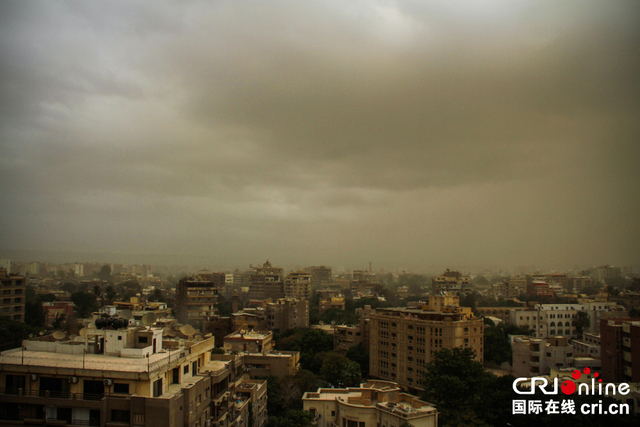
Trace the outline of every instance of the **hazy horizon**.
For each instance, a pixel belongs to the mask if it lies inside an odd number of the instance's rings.
[[[640,167],[640,2],[522,1],[373,1],[191,2],[143,1],[39,2],[0,2],[0,158],[1,250],[173,257],[210,260],[215,265],[241,266],[271,260],[277,265],[385,266],[417,270],[426,266],[537,266],[550,270],[605,264],[636,265],[640,257]]]

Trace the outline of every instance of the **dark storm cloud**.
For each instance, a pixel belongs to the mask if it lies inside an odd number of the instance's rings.
[[[544,263],[555,266],[582,263],[635,261],[640,227],[632,217],[637,208],[640,71],[637,2],[378,1],[334,2],[4,2],[0,7],[0,155],[0,175],[7,206],[0,215],[0,225],[8,231],[4,247],[208,254],[221,260],[281,256],[284,262],[329,262],[346,266],[372,259],[393,265],[417,267],[426,263]]]

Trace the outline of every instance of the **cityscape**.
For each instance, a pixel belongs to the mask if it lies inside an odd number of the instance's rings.
[[[0,426],[113,427],[419,427],[640,426],[640,51],[640,3],[636,0],[359,0],[257,1],[203,0],[0,0]]]

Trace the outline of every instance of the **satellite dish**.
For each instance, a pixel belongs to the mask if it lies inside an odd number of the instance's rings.
[[[34,334],[29,334],[29,338],[33,338],[34,336]]]
[[[133,318],[133,314],[131,310],[127,309],[120,311],[119,315],[122,319],[129,320],[130,320]]]
[[[185,326],[180,327],[180,332],[185,335],[187,336],[191,336],[195,334],[196,331],[195,330],[192,325],[188,324],[184,325]]]
[[[79,336],[75,334],[71,334],[69,337],[69,340],[76,340],[74,339],[78,337]]]
[[[319,325],[324,325],[324,322],[323,321],[319,321]]]
[[[74,341],[79,342],[84,342],[85,340],[82,336],[78,336],[76,337],[75,337]]]
[[[40,336],[43,336],[44,334],[43,330],[42,332],[41,330],[39,333]]]
[[[153,325],[156,321],[157,317],[155,313],[151,312],[144,315],[141,320],[143,325],[149,327]]]
[[[66,333],[62,331],[55,331],[53,334],[53,338],[56,340],[61,340],[65,338],[66,337]]]
[[[166,326],[163,330],[163,335],[167,337],[175,337],[176,333],[171,328],[167,327]]]
[[[87,327],[87,329],[96,329],[96,327],[95,323],[90,323]]]
[[[82,328],[79,332],[80,337],[85,338],[87,334],[87,330],[86,328]]]

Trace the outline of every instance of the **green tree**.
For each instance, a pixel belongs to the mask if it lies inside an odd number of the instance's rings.
[[[629,312],[629,316],[633,318],[640,318],[640,308],[638,307],[633,307]]]
[[[427,372],[424,377],[423,384],[424,391],[423,398],[429,402],[433,402],[441,413],[441,425],[448,426],[468,425],[479,426],[493,425],[498,414],[492,414],[492,406],[495,396],[491,393],[498,378],[493,373],[486,371],[481,363],[475,360],[475,353],[472,349],[456,347],[452,349],[444,349],[434,354],[432,360],[426,366]]]
[[[572,321],[572,325],[576,328],[577,336],[580,338],[582,338],[584,330],[589,328],[591,325],[590,319],[588,313],[584,311],[578,311],[574,317]]]
[[[77,284],[70,282],[66,282],[61,286],[61,290],[62,290],[71,294],[78,291],[78,287]]]
[[[164,302],[164,296],[162,290],[159,288],[155,288],[153,292],[151,293],[147,299],[148,302]],[[222,313],[221,316],[225,316]]]
[[[327,353],[324,358],[320,371],[320,375],[329,383],[334,386],[339,387],[343,386],[343,380],[342,375],[344,367],[348,363],[353,363],[343,355],[336,353]]]
[[[91,293],[79,291],[71,295],[71,300],[75,303],[77,317],[80,318],[89,317],[92,313],[98,309],[94,293]]]
[[[322,360],[323,356],[321,353],[329,352],[333,350],[333,337],[321,330],[301,329],[295,329],[297,330],[287,331],[276,341],[278,350],[293,351],[300,351],[300,364],[302,368],[318,374],[322,365]]]
[[[363,342],[358,345],[351,347],[347,350],[346,357],[352,361],[357,363],[360,367],[361,377],[364,378],[369,378],[369,355],[368,350]]]
[[[285,416],[278,417],[274,417],[270,416],[267,423],[267,427],[312,427],[313,417],[309,412],[301,410],[294,410],[292,411],[288,411]]]

